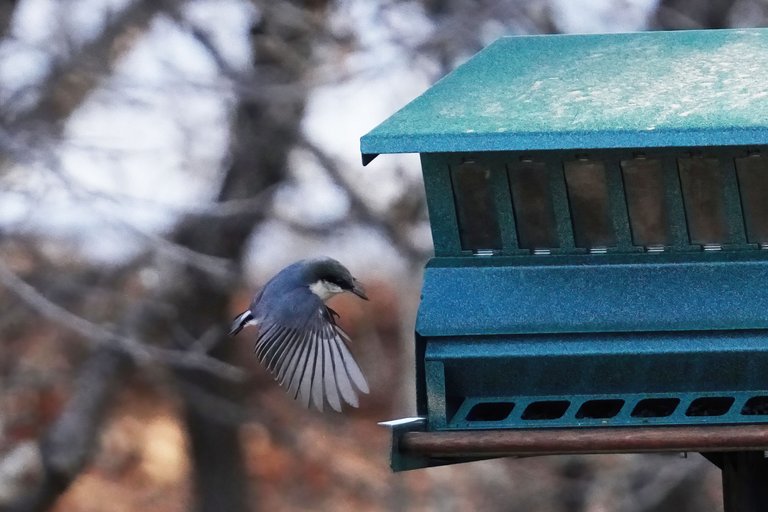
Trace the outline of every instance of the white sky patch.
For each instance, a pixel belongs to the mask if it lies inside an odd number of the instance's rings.
[[[0,45],[0,102],[11,108],[23,108],[31,99],[32,93],[22,94],[27,88],[36,84],[47,73],[51,59],[51,34],[55,32],[55,20],[56,4],[48,0],[27,0],[20,2],[14,13],[11,28],[11,37],[5,38]]]
[[[130,0],[71,0],[63,1],[41,0],[25,0],[19,2],[12,21],[11,32],[12,37],[4,39],[0,48],[0,101],[5,102],[10,100],[17,102],[29,96],[20,97],[18,93],[28,87],[37,84],[46,73],[53,59],[90,40],[98,34],[107,18],[124,7]]]
[[[14,189],[0,195],[0,227],[44,233],[54,239],[73,241],[89,257],[103,263],[118,262],[140,250],[143,242],[133,229],[159,234],[171,227],[178,214],[207,202],[214,191],[227,148],[231,109],[236,101],[230,85],[203,48],[171,20],[159,15],[133,49],[123,57],[114,74],[70,117],[57,153],[62,168],[55,170],[70,181],[71,191],[43,164],[17,169],[6,180],[19,180]],[[421,186],[418,155],[390,155],[362,168],[358,138],[429,87],[434,70],[429,63],[411,61],[392,37],[411,37],[410,46],[427,37],[433,28],[417,3],[388,7],[382,20],[375,2],[346,2],[334,19],[356,33],[362,42],[363,52],[350,52],[330,63],[313,78],[320,84],[309,96],[303,128],[312,141],[338,161],[343,172],[377,210],[387,208],[404,187]],[[60,35],[75,31],[77,44],[95,36],[109,13],[118,11],[127,0],[78,0],[71,3],[42,0],[24,0],[14,27],[20,38],[0,46],[0,85],[1,100],[43,77]],[[329,254],[353,267],[377,254],[377,272],[395,271],[395,252],[378,234],[364,229],[349,230],[329,241],[308,239],[286,232],[277,235],[273,227],[262,230],[253,243],[259,247],[258,261],[284,264],[302,257]],[[348,212],[348,199],[307,154],[296,150],[289,162],[295,181],[282,188],[275,201],[280,216],[317,226],[341,219]],[[233,0],[197,0],[185,6],[184,17],[206,29],[232,68],[249,69],[250,51],[247,34],[255,14],[252,3]]]
[[[55,1],[47,0],[47,3],[55,5],[58,30],[61,35],[71,38],[75,37],[74,42],[82,43],[98,36],[104,23],[112,16],[118,13],[134,0],[63,0]]]
[[[12,29],[12,33],[13,37],[29,45],[36,45],[43,46],[50,42],[51,35],[56,33],[56,29],[58,21],[58,3],[50,0],[25,0],[20,2],[14,14]]]
[[[303,124],[307,136],[316,144],[336,160],[350,183],[367,198],[375,209],[385,208],[399,195],[402,184],[394,174],[395,167],[400,166],[411,176],[420,177],[420,165],[417,155],[387,155],[365,168],[361,164],[360,138],[382,120],[427,88],[426,76],[413,76],[411,80],[402,79],[405,75],[393,70],[393,74],[401,76],[400,80],[381,77],[377,80],[353,81],[335,86],[325,86],[315,89],[310,96]],[[409,186],[413,180],[408,180]]]
[[[285,183],[277,192],[274,198],[273,206],[278,217],[306,225],[321,225],[335,222],[340,220],[348,213],[349,201],[344,191],[328,178],[324,172],[313,159],[301,151],[292,151],[289,160],[294,180]]]
[[[10,110],[19,111],[32,103],[36,96],[35,91],[30,89],[46,75],[50,61],[50,55],[46,52],[20,41],[7,40],[0,47],[0,101]]]
[[[404,50],[405,45],[415,45],[426,38],[434,28],[417,3],[404,3],[395,8],[383,8],[375,2],[344,1],[331,19],[332,26],[341,31],[355,31],[361,49],[334,61],[336,66],[323,70],[323,74],[355,77],[339,82],[331,82],[315,87],[309,96],[303,125],[306,135],[339,163],[341,169],[358,191],[364,195],[375,210],[384,210],[400,195],[403,186],[412,186],[420,181],[421,173],[418,155],[388,155],[362,168],[359,138],[428,88],[433,70],[431,66],[415,66]],[[398,167],[408,177],[404,182],[393,172]]]
[[[214,43],[229,65],[236,69],[248,69],[251,64],[251,50],[249,44],[249,33],[253,20],[258,16],[253,3],[240,0],[197,0],[184,5],[184,14],[187,19],[208,31]]]
[[[67,173],[80,183],[104,193],[138,198],[178,208],[191,204],[207,195],[211,179],[217,175],[228,142],[226,130],[216,129],[228,120],[231,95],[221,93],[224,88],[200,86],[216,83],[215,70],[211,62],[204,57],[202,49],[167,21],[159,18],[150,32],[123,61],[110,81],[76,112],[67,125],[66,141],[62,148],[62,160]]]
[[[56,150],[62,168],[53,170],[70,181],[71,191],[51,177],[50,170],[39,167],[40,174],[49,178],[35,179],[35,169],[17,169],[16,175],[23,176],[28,188],[0,199],[0,222],[11,228],[45,232],[52,236],[79,239],[86,254],[98,260],[121,260],[140,248],[141,237],[124,235],[137,229],[153,233],[168,229],[181,212],[207,202],[219,175],[228,144],[228,125],[234,97],[228,84],[223,82],[213,62],[199,44],[164,17],[155,18],[148,32],[122,60],[114,73],[69,119],[60,145]]]
[[[115,77],[118,84],[122,82],[135,87],[141,86],[149,88],[163,86],[189,87],[212,83],[212,79],[218,72],[213,62],[199,45],[177,26],[175,22],[161,16],[154,19],[149,33],[125,56]]]
[[[553,20],[560,31],[567,33],[614,33],[646,30],[651,17],[656,10],[659,0],[549,0]]]

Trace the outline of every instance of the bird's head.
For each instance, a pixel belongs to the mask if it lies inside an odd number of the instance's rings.
[[[347,291],[352,293],[365,300],[369,300],[362,286],[351,274],[348,269],[335,259],[329,258],[321,258],[323,259],[309,260],[306,262],[306,266],[304,274],[305,281],[311,291],[324,301],[337,294]]]

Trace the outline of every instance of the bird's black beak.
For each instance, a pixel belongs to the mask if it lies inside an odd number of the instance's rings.
[[[362,299],[367,300],[369,300],[361,284],[355,279],[353,279],[353,286],[351,290],[350,291]]]

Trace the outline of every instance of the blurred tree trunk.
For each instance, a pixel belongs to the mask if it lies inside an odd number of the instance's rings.
[[[324,2],[256,2],[259,18],[250,33],[254,67],[236,86],[241,95],[233,116],[230,156],[216,199],[221,202],[261,197],[286,177],[288,156],[298,138],[308,89],[306,77],[312,66],[311,59],[314,38],[322,37]],[[231,420],[223,420],[184,390],[193,389],[220,401],[241,402],[241,386],[203,371],[175,370],[182,396],[192,458],[196,510],[203,512],[237,512],[250,510],[238,425]],[[97,442],[105,413],[119,378],[130,364],[128,355],[99,349],[81,369],[81,383],[63,412],[40,445],[44,475],[42,483],[11,505],[14,511],[43,511],[50,507],[88,463]],[[210,274],[193,265],[159,269],[166,282],[121,322],[138,337],[161,344],[171,339],[179,348],[205,338],[214,330],[219,338],[210,355],[223,360],[232,359],[234,345],[224,334],[230,320],[228,299],[237,282]],[[41,101],[13,122],[14,133],[33,130],[43,136],[58,133],[67,117],[83,100],[113,64],[115,39],[129,31],[146,27],[160,9],[176,8],[181,2],[136,0],[105,27],[105,34],[85,46],[69,65],[57,68],[43,81]],[[250,235],[268,213],[266,208],[221,217],[192,214],[182,217],[170,236],[172,242],[192,251],[237,263],[242,261]],[[92,66],[99,67],[93,77],[84,80],[84,86],[69,90],[70,78],[95,72]],[[135,269],[147,264],[145,256],[127,266]],[[155,308],[158,303],[172,307]]]
[[[310,69],[314,16],[301,2],[264,3],[257,6],[261,16],[258,24],[251,29],[254,72],[238,103],[232,135],[231,163],[227,171],[218,197],[220,201],[256,197],[285,178],[288,156],[298,137],[307,93],[306,72]],[[185,400],[185,413],[194,468],[194,480],[197,499],[196,511],[205,512],[236,512],[248,510],[247,485],[238,433],[238,425],[218,419],[208,410],[201,409],[193,396]],[[198,252],[236,261],[242,260],[250,234],[266,214],[260,211],[219,219],[185,218],[172,237],[176,242]],[[228,304],[231,282],[227,288],[190,267],[178,281],[181,285],[173,300],[180,324],[194,338],[202,337],[213,325],[228,326]],[[193,371],[179,372],[182,393],[186,385],[223,399],[238,402],[241,394],[237,386],[209,374]],[[211,353],[217,357],[229,361],[234,351],[233,341],[223,337]]]

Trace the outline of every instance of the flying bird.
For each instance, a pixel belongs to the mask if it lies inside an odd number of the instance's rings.
[[[313,405],[322,412],[326,401],[335,411],[341,411],[342,401],[354,407],[359,407],[358,393],[369,393],[369,387],[363,374],[348,348],[350,337],[335,323],[339,315],[324,303],[330,298],[342,292],[350,292],[365,300],[369,300],[361,285],[341,263],[330,257],[297,261],[275,275],[253,299],[250,307],[233,320],[229,334],[234,337],[246,326],[253,325],[259,328],[254,350],[259,360],[274,376],[275,380],[306,407]]]

